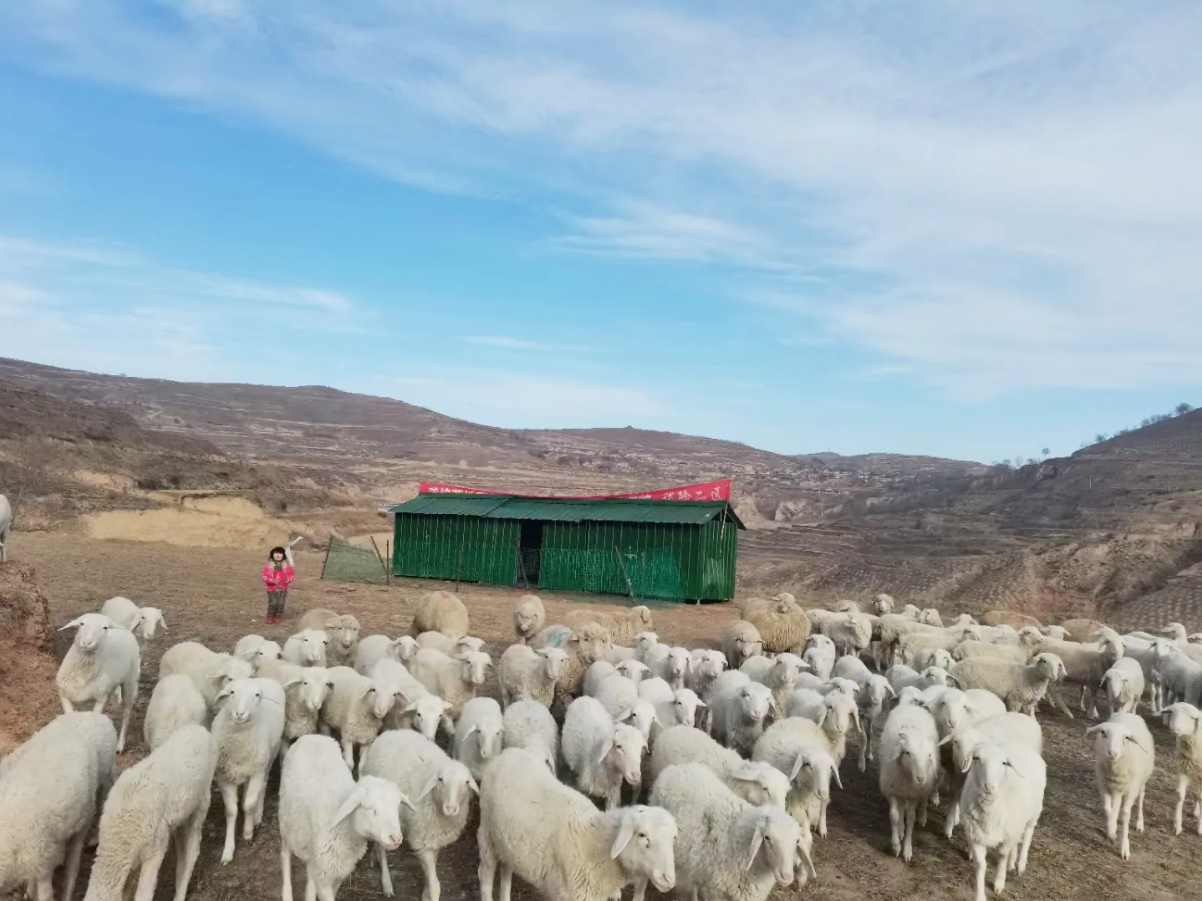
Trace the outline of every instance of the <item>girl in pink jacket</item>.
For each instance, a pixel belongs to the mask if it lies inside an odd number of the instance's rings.
[[[285,547],[274,547],[269,554],[269,559],[262,572],[262,578],[268,591],[268,606],[265,620],[267,624],[280,623],[289,588],[295,576],[291,547],[302,538],[296,538]]]

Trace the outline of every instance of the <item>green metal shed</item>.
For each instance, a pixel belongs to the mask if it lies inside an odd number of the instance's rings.
[[[558,591],[573,591],[629,595],[644,599],[717,601],[734,597],[738,531],[745,528],[727,501],[676,501],[641,499],[588,500],[477,494],[467,495],[424,494],[389,509],[396,516],[392,568],[396,576],[466,581]]]

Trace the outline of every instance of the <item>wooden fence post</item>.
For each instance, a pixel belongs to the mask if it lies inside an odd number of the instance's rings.
[[[325,555],[323,559],[323,563],[319,580],[324,580],[327,564],[334,542],[334,538],[331,536],[328,541]]]
[[[388,580],[388,568],[374,538],[374,535],[368,535],[374,551],[381,565],[387,584]]]
[[[627,573],[620,551],[616,543],[614,549],[619,565],[621,571],[623,576],[632,602],[635,600],[632,584]]]

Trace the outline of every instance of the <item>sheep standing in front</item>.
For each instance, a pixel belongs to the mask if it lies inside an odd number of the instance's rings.
[[[321,630],[305,629],[289,637],[282,648],[281,660],[298,665],[327,667],[332,656],[331,649],[332,641],[327,633]]]
[[[217,746],[210,732],[201,725],[185,723],[148,756],[122,773],[108,796],[99,825],[99,844],[84,901],[123,901],[126,882],[136,866],[140,871],[133,901],[152,901],[159,871],[170,844],[174,844],[176,860],[175,901],[185,901],[188,886],[200,849],[203,823],[210,806],[212,784],[217,760]]]
[[[1071,642],[1046,639],[1029,648],[1032,656],[1049,652],[1060,658],[1066,669],[1064,680],[1081,687],[1081,709],[1094,718],[1098,718],[1097,703],[1100,683],[1104,674],[1119,659],[1124,656],[1124,642],[1116,633],[1108,632],[1103,634],[1096,645],[1083,645]],[[1052,694],[1051,701],[1064,713],[1071,718],[1072,714],[1062,700]],[[1085,700],[1090,697],[1088,706]]]
[[[550,707],[554,699],[555,687],[567,664],[569,653],[561,648],[545,648],[536,650],[524,644],[515,644],[504,650],[498,665],[498,678],[500,683],[501,703],[504,708],[518,700],[532,700]]]
[[[262,635],[253,634],[242,637],[236,644],[233,652],[233,656],[251,663],[256,675],[260,666],[268,661],[279,660],[282,654],[282,648],[277,642],[265,639]]]
[[[517,701],[505,709],[503,716],[503,748],[523,748],[545,762],[552,775],[558,775],[559,745],[559,731],[555,720],[547,707],[531,701]]]
[[[423,632],[438,631],[456,639],[470,635],[470,618],[466,607],[458,597],[448,591],[432,591],[423,596],[417,603],[409,634],[415,637]]]
[[[394,707],[400,690],[397,685],[385,680],[363,676],[348,667],[331,667],[327,672],[330,688],[321,710],[322,732],[328,734],[329,727],[338,731],[345,762],[349,769],[354,769],[354,747],[368,745],[379,733],[385,718]],[[376,668],[390,661],[384,660]]]
[[[745,620],[736,620],[725,629],[721,639],[721,647],[726,657],[730,669],[737,670],[749,658],[763,654],[764,644],[759,632],[753,624]]]
[[[418,648],[416,640],[411,636],[403,636],[393,639],[386,635],[374,634],[361,639],[356,652],[353,668],[362,675],[370,675],[376,663],[385,658],[392,659],[403,664],[412,658]]]
[[[744,608],[743,617],[755,627],[763,641],[763,649],[772,653],[789,652],[800,655],[803,651],[812,630],[811,620],[799,606],[786,600],[781,600],[770,606],[749,605]]]
[[[1136,811],[1136,831],[1142,833],[1144,829],[1144,797],[1147,784],[1154,770],[1155,754],[1153,738],[1142,717],[1126,713],[1114,713],[1107,721],[1086,730],[1086,736],[1095,735],[1095,773],[1106,819],[1107,836],[1113,842],[1119,837],[1121,859],[1130,859],[1129,827],[1133,806]],[[1121,819],[1121,838],[1117,834]]]
[[[668,893],[675,887],[674,841],[679,833],[673,816],[661,808],[638,806],[600,812],[588,798],[558,781],[544,766],[540,758],[521,748],[508,748],[489,766],[480,796],[479,875],[481,901],[492,901],[499,868],[501,900],[510,898],[512,878],[515,874],[546,898],[576,901],[611,901],[629,884],[649,879],[658,891]]]
[[[422,895],[423,901],[439,901],[441,888],[437,873],[438,852],[460,839],[470,815],[473,794],[479,795],[480,789],[467,767],[415,732],[395,731],[382,734],[367,750],[363,758],[362,776],[384,778],[395,784],[404,796],[412,800],[413,807],[401,810],[401,822],[404,840],[419,861],[426,883]],[[389,898],[394,895],[385,846],[377,845],[383,893]]]
[[[579,632],[586,624],[595,624],[603,630],[613,646],[630,646],[638,633],[655,631],[650,609],[642,604],[620,613],[604,613],[593,609],[583,608],[573,610],[565,617],[564,622],[574,632]]]
[[[1026,665],[981,657],[964,660],[956,664],[950,671],[951,678],[965,689],[981,689],[991,691],[1005,702],[1007,709],[1034,716],[1038,705],[1046,695],[1050,683],[1064,678],[1067,673],[1063,662],[1055,654],[1046,652],[1035,655]]]
[[[809,638],[805,649],[802,655],[803,660],[817,677],[823,680],[827,680],[831,677],[838,655],[834,642],[826,635],[819,633],[814,633]]]
[[[735,794],[754,805],[770,805],[785,809],[790,789],[789,777],[767,762],[744,760],[736,751],[723,747],[710,737],[691,727],[680,725],[665,729],[654,744],[648,765],[652,785],[664,770],[675,764],[694,763],[704,765],[720,779]]]
[[[160,680],[175,674],[186,675],[205,699],[210,712],[214,712],[217,695],[227,682],[238,679],[251,678],[254,674],[254,668],[248,661],[239,659],[230,654],[214,652],[198,642],[186,641],[172,646],[160,658],[158,676]]]
[[[491,698],[474,698],[465,704],[459,719],[455,726],[455,733],[452,743],[452,756],[466,766],[475,780],[480,781],[487,762],[497,757],[503,749],[504,733],[503,713],[497,701]]]
[[[709,699],[711,728],[715,738],[742,753],[749,755],[756,742],[762,734],[767,716],[772,709],[773,697],[770,689],[766,686],[752,681],[748,675],[736,669],[723,673],[715,682]]]
[[[1174,765],[1177,776],[1177,800],[1174,819],[1174,835],[1180,835],[1183,830],[1183,810],[1191,784],[1196,784],[1196,800],[1194,810],[1198,835],[1202,835],[1202,712],[1195,706],[1182,702],[1178,702],[1165,708],[1164,712],[1169,715],[1169,730],[1175,736]]]
[[[572,633],[566,640],[564,646],[569,655],[555,687],[555,697],[553,708],[559,716],[563,714],[572,700],[580,694],[584,674],[590,665],[605,658],[612,646],[607,632],[597,624],[589,623]]]
[[[64,713],[71,713],[79,706],[91,705],[94,713],[102,713],[116,690],[121,692],[122,714],[117,743],[118,754],[124,750],[127,732],[137,698],[141,664],[141,651],[137,640],[131,632],[118,626],[106,616],[99,614],[84,614],[61,627],[59,631],[73,628],[77,629],[74,639],[57,672],[56,683]]]
[[[928,711],[915,705],[896,707],[886,720],[881,739],[879,782],[881,792],[889,802],[893,853],[908,862],[912,859],[914,827],[925,823],[927,806],[937,790],[939,775],[938,733],[934,719]]]
[[[1118,712],[1136,713],[1145,692],[1146,684],[1143,669],[1138,661],[1130,657],[1122,657],[1103,675],[1102,686],[1102,693],[1106,696],[1110,713]]]
[[[146,643],[154,639],[157,629],[161,627],[165,633],[167,629],[162,610],[151,606],[140,607],[131,600],[122,596],[112,597],[102,605],[99,613],[110,618],[121,627],[131,631],[137,639],[144,654]]]
[[[369,840],[390,851],[400,846],[403,837],[400,819],[401,804],[413,805],[393,782],[374,776],[363,776],[356,783],[335,742],[324,735],[302,736],[291,748],[283,764],[278,815],[281,850],[282,901],[293,901],[291,857],[299,857],[306,865],[306,900],[335,901],[337,892],[367,850]]]
[[[514,627],[518,642],[525,645],[543,628],[546,618],[545,608],[541,600],[537,595],[528,594],[521,597],[514,611]]]
[[[279,684],[269,679],[252,678],[236,680],[226,685],[217,696],[218,704],[224,702],[214,720],[213,734],[218,750],[217,768],[214,777],[223,799],[226,818],[226,832],[221,862],[226,864],[232,861],[234,853],[239,787],[245,786],[242,806],[244,815],[243,841],[253,840],[254,829],[261,824],[265,808],[268,774],[279,753],[285,724],[285,694]]]
[[[561,746],[564,762],[575,775],[579,789],[586,794],[605,799],[607,811],[618,807],[623,781],[637,787],[641,780],[641,761],[647,742],[634,726],[616,724],[599,700],[582,696],[571,703],[565,718],[561,739]]]
[[[987,744],[976,747],[961,795],[960,806],[965,834],[976,866],[975,901],[986,901],[985,886],[988,850],[998,851],[993,889],[996,895],[1004,890],[1007,871],[1013,868],[1020,876],[1025,872],[1031,841],[1042,811],[1046,782],[1046,765],[1038,753],[1028,746],[1020,744]]]
[[[318,731],[321,710],[331,686],[327,669],[320,667],[301,667],[275,659],[266,663],[259,669],[258,676],[278,682],[285,692],[285,724],[280,753],[282,757],[286,753],[291,743],[301,737]]]
[[[784,811],[770,806],[753,806],[730,791],[710,770],[699,764],[679,764],[668,767],[657,779],[649,798],[651,804],[667,810],[675,819],[679,831],[673,847],[679,891],[714,901],[765,901],[774,886],[792,885],[797,867],[802,827]],[[634,897],[641,898],[646,883],[637,888]],[[813,861],[806,861],[812,871]]]
[[[829,753],[824,740],[817,739],[810,722],[793,718],[786,718],[775,723],[756,744],[753,756],[754,761],[770,764],[788,777],[790,786],[786,801],[786,810],[809,830],[815,827],[822,838],[827,836],[826,814],[830,801],[830,789],[832,780],[841,788],[837,762]]]
[[[165,742],[171,734],[188,724],[208,725],[209,711],[203,697],[186,675],[178,674],[161,679],[156,684],[147,707],[143,724],[143,733],[147,746],[152,752]]]
[[[450,712],[453,717],[457,717],[466,702],[474,697],[479,687],[485,683],[488,668],[492,666],[491,656],[481,651],[464,651],[454,657],[449,657],[439,651],[429,648],[420,648],[408,665],[409,672],[428,690],[442,698],[451,705]]]
[[[59,715],[4,759],[0,795],[0,895],[25,886],[34,901],[53,901],[53,874],[60,863],[63,867],[62,898],[72,897],[85,843],[101,801],[116,777],[117,733],[111,721],[101,713],[81,712]]]
[[[324,631],[330,640],[327,650],[327,666],[339,665],[350,666],[354,663],[361,632],[360,624],[355,616],[348,614],[339,615],[329,610],[318,608],[307,612],[301,619],[298,625],[298,631],[312,630],[317,631]]]

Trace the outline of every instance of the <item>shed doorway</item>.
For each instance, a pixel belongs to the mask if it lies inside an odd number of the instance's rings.
[[[523,520],[521,524],[519,541],[520,555],[519,579],[523,581],[526,588],[535,589],[539,587],[539,574],[541,566],[541,554],[543,539],[543,522],[535,520]]]

